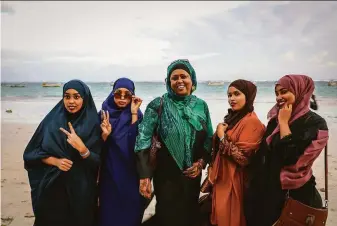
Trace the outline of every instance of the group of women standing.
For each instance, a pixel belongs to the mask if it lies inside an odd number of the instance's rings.
[[[240,79],[231,83],[227,91],[230,108],[214,133],[207,103],[193,94],[198,85],[195,70],[188,60],[178,59],[168,66],[166,80],[167,93],[150,101],[144,114],[139,110],[142,100],[135,95],[135,84],[127,78],[120,78],[114,83],[113,90],[103,103],[101,110],[97,112],[90,90],[86,84],[78,80],[71,80],[63,86],[63,98],[41,122],[27,146],[23,155],[25,168],[28,173],[33,209],[35,216],[35,226],[136,226],[140,225],[173,226],[199,226],[201,221],[198,199],[200,194],[201,172],[208,164],[206,180],[211,184],[211,209],[208,224],[222,226],[271,226],[280,216],[287,192],[292,198],[314,207],[322,207],[322,200],[315,187],[315,179],[310,168],[328,141],[328,129],[324,119],[309,109],[311,96],[314,90],[314,82],[310,77],[303,75],[288,75],[281,78],[275,85],[276,103],[268,115],[270,119],[266,128],[254,112],[254,104],[257,88],[252,82]],[[147,221],[142,223],[145,208],[155,193],[156,199],[155,215]]]

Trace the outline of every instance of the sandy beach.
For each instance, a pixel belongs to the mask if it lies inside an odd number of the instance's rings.
[[[23,167],[22,153],[27,143],[37,127],[37,124],[9,123],[3,122],[1,130],[1,194],[2,198],[1,211],[2,226],[8,225],[15,226],[29,226],[33,225],[34,219],[31,206],[30,193],[30,188],[28,182],[27,174]],[[328,225],[331,226],[337,225],[337,154],[336,150],[337,146],[337,129],[336,124],[329,123],[330,130],[329,155],[329,194],[330,198],[329,205],[329,210]],[[321,155],[314,165],[314,170],[317,180],[317,187],[320,191],[324,186],[324,184],[323,151]],[[145,213],[144,218],[147,218],[154,213],[155,200],[154,199]]]

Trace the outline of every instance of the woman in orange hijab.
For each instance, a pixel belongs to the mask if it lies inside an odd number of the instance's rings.
[[[228,101],[231,107],[224,119],[224,123],[220,123],[217,128],[214,138],[216,142],[214,157],[214,161],[209,168],[209,180],[213,186],[212,199],[212,203],[211,224],[219,226],[246,226],[245,216],[244,218],[243,199],[247,176],[245,168],[250,163],[250,158],[258,148],[264,133],[265,127],[255,114],[253,105],[257,90],[256,86],[252,82],[240,79],[235,81],[230,84],[227,92],[228,96]]]

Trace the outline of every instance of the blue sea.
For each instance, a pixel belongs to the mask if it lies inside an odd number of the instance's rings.
[[[42,87],[41,83],[24,83],[25,87],[8,87],[8,84],[2,84],[1,90],[2,122],[15,122],[36,123],[40,122],[43,118],[62,97],[62,87]],[[219,86],[211,86],[204,82],[200,82],[194,94],[200,98],[204,99],[208,104],[211,114],[213,126],[216,128],[217,123],[221,122],[229,106],[227,102],[227,97],[226,92],[229,82]],[[318,113],[330,121],[337,122],[337,87],[329,86],[327,82],[319,81],[315,83],[315,92],[319,105]],[[258,88],[258,91],[255,103],[255,110],[262,122],[267,122],[266,114],[275,103],[274,82],[255,82]],[[143,99],[141,110],[145,110],[146,106],[150,101],[166,92],[166,88],[164,82],[136,82],[136,95]],[[112,90],[110,83],[87,83],[90,88],[92,94],[98,111],[102,103]],[[6,109],[11,109],[13,113],[6,113]]]

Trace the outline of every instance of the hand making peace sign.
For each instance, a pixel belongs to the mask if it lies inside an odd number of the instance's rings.
[[[60,128],[60,129],[63,133],[67,135],[67,142],[74,148],[80,152],[80,154],[82,154],[86,153],[88,149],[87,148],[84,143],[83,143],[81,139],[76,133],[71,123],[69,121],[68,123],[68,127],[69,125],[70,132],[69,132],[63,128]]]
[[[112,131],[112,127],[109,120],[109,112],[107,111],[101,110],[101,117],[102,121],[100,127],[101,125],[102,133],[102,137],[104,141],[105,141]]]

